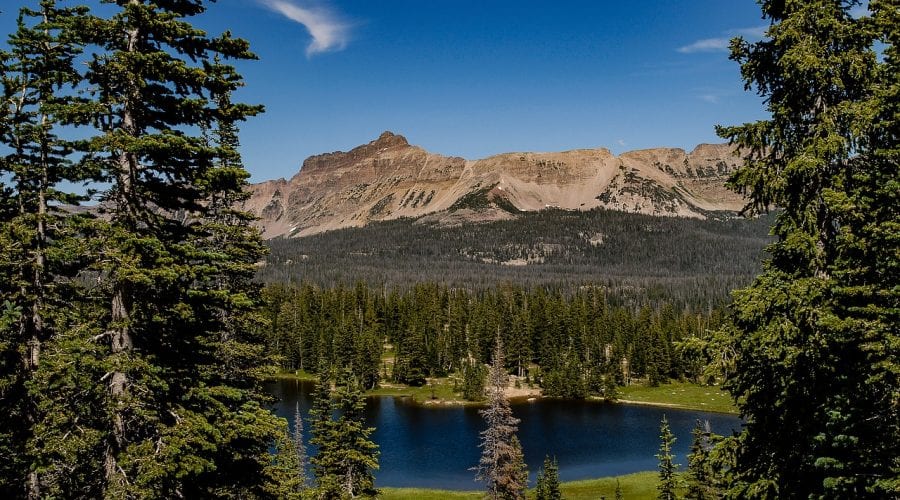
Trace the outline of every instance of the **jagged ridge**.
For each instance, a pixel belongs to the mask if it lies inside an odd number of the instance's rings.
[[[346,152],[335,152],[312,156],[304,161],[299,172],[288,180],[280,179],[252,185],[250,197],[243,208],[257,215],[265,237],[302,236],[345,227],[359,227],[371,221],[411,217],[443,224],[454,224],[511,218],[521,211],[532,211],[552,207],[571,210],[586,210],[598,207],[654,215],[701,217],[712,211],[734,211],[741,208],[744,200],[724,187],[725,177],[741,163],[730,146],[702,144],[689,153],[681,149],[663,148],[632,151],[617,157],[606,149],[586,149],[552,153],[506,153],[474,161],[434,154],[409,144],[403,136],[385,132],[375,140]]]

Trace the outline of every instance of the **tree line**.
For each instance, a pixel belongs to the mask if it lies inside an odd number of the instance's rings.
[[[717,354],[710,349],[708,340],[724,319],[722,310],[677,309],[668,303],[630,307],[612,304],[607,289],[586,286],[570,291],[508,285],[490,290],[470,291],[434,284],[420,284],[408,290],[374,289],[361,282],[353,287],[320,288],[310,284],[300,286],[272,285],[264,289],[268,347],[280,360],[282,369],[315,372],[320,365],[348,367],[366,388],[374,388],[381,381],[423,386],[427,378],[459,374],[464,381],[463,393],[474,396],[479,393],[477,381],[485,375],[483,366],[490,363],[494,340],[499,336],[504,346],[505,369],[523,379],[541,385],[546,395],[581,399],[590,394],[613,396],[616,387],[638,378],[655,385],[675,378],[706,382],[717,367]]]

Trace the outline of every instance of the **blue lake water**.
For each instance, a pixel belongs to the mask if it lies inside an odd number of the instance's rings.
[[[542,464],[545,454],[558,457],[561,481],[619,475],[656,469],[660,421],[665,414],[677,439],[675,446],[678,463],[686,467],[686,457],[696,419],[709,421],[713,431],[719,434],[729,434],[740,429],[740,418],[732,415],[644,406],[585,401],[538,400],[513,402],[513,414],[521,420],[518,433],[532,479]],[[399,397],[374,397],[367,400],[367,423],[377,428],[372,438],[380,445],[380,469],[375,474],[377,486],[437,488],[463,490],[480,489],[483,485],[474,481],[474,473],[468,469],[477,463],[479,456],[479,432],[484,429],[484,423],[476,407],[425,407]],[[275,412],[291,421],[298,400],[305,418],[311,403],[312,383],[292,380],[281,380],[270,384],[269,389],[279,400],[275,407]]]

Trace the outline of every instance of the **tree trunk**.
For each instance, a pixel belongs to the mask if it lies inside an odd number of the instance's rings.
[[[112,435],[108,441],[105,453],[105,477],[108,487],[117,483],[123,483],[127,480],[117,461],[117,455],[126,445],[126,428],[123,414],[125,407],[124,401],[128,382],[127,374],[121,368],[120,364],[110,375],[109,388],[113,406]],[[107,332],[109,338],[112,357],[118,361],[125,357],[132,350],[133,344],[129,323],[130,311],[129,291],[121,281],[115,281],[113,285],[113,295],[111,303],[111,328]],[[123,223],[128,231],[135,231],[137,208],[134,204],[134,184],[137,176],[138,160],[133,153],[123,151],[118,154],[117,184],[119,189],[115,221]],[[139,98],[136,90],[132,85],[126,92],[122,115],[121,129],[127,134],[133,137],[138,133],[134,120],[133,109]],[[128,39],[127,53],[137,51],[139,31],[136,27],[126,31]],[[139,4],[138,0],[129,0],[129,4]],[[113,272],[113,280],[119,279]]]

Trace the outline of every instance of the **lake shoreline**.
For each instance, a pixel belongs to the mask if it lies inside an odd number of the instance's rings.
[[[586,400],[613,404],[638,405],[734,415],[738,415],[738,410],[731,404],[723,405],[721,401],[673,401],[660,390],[669,388],[673,390],[689,388],[695,392],[710,390],[714,388],[688,383],[670,383],[654,388],[639,386],[627,386],[620,389],[627,394],[642,395],[647,399],[637,399],[629,397],[610,399],[597,396],[589,396]],[[447,378],[435,378],[419,388],[390,383],[381,384],[378,388],[365,392],[370,397],[399,397],[411,400],[412,403],[431,408],[477,407],[486,405],[487,401],[471,401],[460,398],[452,389],[452,385]],[[515,379],[511,381],[505,392],[507,399],[515,403],[531,402],[542,399],[555,399],[543,396],[541,388],[525,386],[520,382],[517,388]],[[282,372],[274,375],[271,380],[283,379],[305,381],[316,381],[316,375],[307,373]]]

